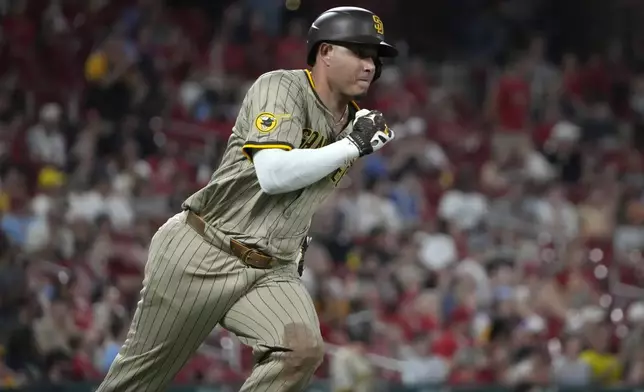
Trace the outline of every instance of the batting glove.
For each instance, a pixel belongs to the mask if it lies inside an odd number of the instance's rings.
[[[394,132],[389,129],[381,112],[377,111],[370,111],[366,109],[362,109],[356,113],[353,125],[353,131],[347,137],[358,149],[361,157],[372,153],[380,149],[395,137]]]

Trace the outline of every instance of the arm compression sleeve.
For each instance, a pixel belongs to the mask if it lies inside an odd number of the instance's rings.
[[[319,149],[295,149],[288,151],[277,149],[265,149],[257,151],[254,155],[253,160],[257,177],[261,188],[266,194],[281,194],[301,189],[318,181],[339,168],[348,164],[360,155],[355,145],[345,138]]]

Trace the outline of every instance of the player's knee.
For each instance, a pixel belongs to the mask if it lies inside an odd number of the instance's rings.
[[[285,326],[284,334],[285,346],[291,350],[285,357],[285,365],[291,372],[307,372],[318,367],[321,363],[324,357],[324,343],[321,336],[318,331],[305,324],[294,323]]]

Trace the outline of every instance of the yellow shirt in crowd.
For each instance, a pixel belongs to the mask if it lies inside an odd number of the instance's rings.
[[[596,381],[605,386],[612,385],[620,381],[622,374],[622,368],[616,356],[608,353],[602,353],[592,350],[586,350],[580,355],[580,359],[585,362],[590,366],[593,377]]]
[[[4,192],[0,191],[0,214],[4,213],[8,211],[10,206],[10,198],[8,194]]]

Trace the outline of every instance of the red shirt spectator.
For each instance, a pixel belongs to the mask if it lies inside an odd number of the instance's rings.
[[[101,374],[95,367],[89,352],[89,348],[88,341],[74,340],[75,351],[71,360],[70,366],[71,376],[74,381],[99,380],[101,379]]]
[[[450,325],[446,329],[432,344],[431,348],[433,353],[442,357],[451,359],[458,350],[472,345],[473,341],[467,334],[468,325],[471,319],[471,312],[467,309],[463,307],[458,307],[452,314],[450,320]]]
[[[611,77],[609,74],[605,63],[599,55],[593,55],[583,73],[583,81],[584,91],[586,98],[595,99],[606,99],[609,97],[611,88]]]
[[[276,67],[280,69],[298,69],[307,67],[306,60],[306,47],[300,37],[288,37],[281,41],[277,44],[276,59]]]
[[[555,124],[551,122],[543,122],[535,127],[533,134],[533,141],[536,147],[542,147],[546,143],[550,137],[553,128]]]
[[[432,118],[430,118],[429,132],[428,132],[431,139],[448,146],[455,146],[462,143],[463,139],[468,136],[468,132],[466,128],[459,119],[454,107],[448,104],[447,104]]]
[[[243,46],[230,42],[224,38],[220,37],[216,37],[213,41],[209,50],[204,55],[202,59],[201,70],[205,72],[209,70],[223,71],[232,75],[239,75],[245,69],[246,65],[245,51]]]
[[[477,383],[479,376],[478,372],[476,369],[469,367],[465,367],[461,368],[458,368],[453,371],[448,378],[448,384],[453,385],[471,385]]]
[[[425,68],[425,64],[421,61],[415,60],[417,61],[412,61],[406,74],[404,83],[405,87],[415,98],[421,105],[425,105],[428,99],[429,91],[430,79]]]
[[[530,88],[525,79],[515,72],[502,76],[498,83],[496,95],[495,96],[496,114],[502,131],[509,132],[519,132],[525,130],[528,124],[530,103]]]
[[[304,38],[305,34],[305,28],[301,21],[294,21],[288,26],[289,31],[287,36],[282,39],[277,43],[277,47],[275,59],[275,67],[279,69],[298,69],[307,67],[306,59],[307,55],[307,49]]]
[[[412,108],[416,101],[414,95],[407,90],[402,86],[393,86],[387,89],[387,93],[379,96],[375,100],[373,105],[374,109],[386,112],[395,113],[403,118],[408,117]]]
[[[83,353],[78,353],[72,360],[72,373],[76,380],[80,381],[89,380],[101,380],[101,374],[95,369],[89,356]]]
[[[247,64],[243,47],[232,43],[226,43],[224,47],[224,56],[223,54],[224,69],[228,72],[235,74],[244,69],[245,69]]]
[[[408,304],[401,304],[402,311],[401,314],[395,322],[395,324],[402,332],[406,340],[410,341],[419,334],[426,334],[436,329],[438,325],[436,318],[429,314],[420,314],[415,307],[414,301],[408,300]]]
[[[93,318],[93,314],[92,310],[91,303],[84,298],[75,297],[73,310],[75,323],[78,328],[82,330],[87,330],[92,324]]]
[[[16,5],[13,14],[4,19],[3,24],[3,29],[7,40],[10,44],[9,46],[14,52],[13,54],[20,57],[32,50],[36,36],[36,27],[32,18],[29,18],[25,11],[20,5]],[[18,4],[23,3],[27,2],[18,2]]]

